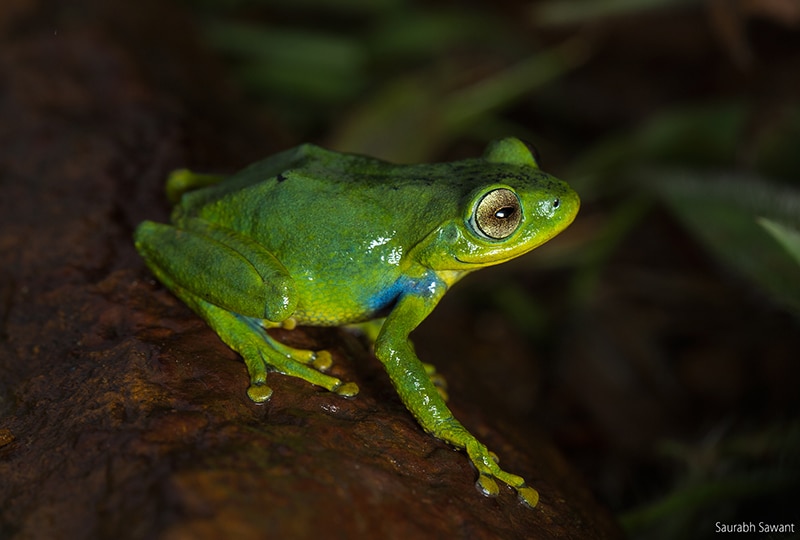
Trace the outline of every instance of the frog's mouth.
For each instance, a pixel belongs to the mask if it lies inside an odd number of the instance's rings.
[[[458,253],[453,255],[453,259],[459,264],[474,267],[489,266],[503,263],[524,255],[546,243],[562,232],[573,220],[577,212],[577,208],[565,219],[546,230],[539,230],[535,229],[524,231],[519,236],[515,235],[511,236],[502,242],[492,245],[488,245],[471,240],[468,245],[467,249],[461,249]]]
[[[531,248],[523,250],[518,250],[508,253],[504,252],[487,254],[483,254],[473,259],[463,259],[457,255],[453,259],[460,264],[475,267],[479,267],[500,264],[509,261],[522,255],[535,248],[536,246],[531,247]]]
[[[454,260],[458,263],[472,267],[489,266],[503,263],[524,255],[542,245],[546,243],[558,234],[562,230],[560,229],[553,232],[529,236],[522,241],[515,242],[513,245],[503,247],[497,246],[492,249],[488,249],[478,250],[474,253],[461,253],[453,255]]]

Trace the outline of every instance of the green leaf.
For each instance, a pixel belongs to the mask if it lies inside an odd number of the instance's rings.
[[[800,230],[790,227],[785,226],[775,221],[761,217],[756,221],[769,232],[786,250],[800,266]]]
[[[794,250],[797,231],[800,226],[800,192],[788,186],[772,184],[762,178],[731,175],[688,173],[651,173],[656,191],[690,232],[724,265],[749,278],[766,292],[778,303],[800,312],[800,276],[795,253],[782,244],[789,237]],[[783,234],[777,242],[773,231],[758,223],[759,218],[778,223],[793,234]]]

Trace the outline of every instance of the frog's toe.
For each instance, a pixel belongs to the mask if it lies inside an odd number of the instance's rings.
[[[331,368],[333,362],[331,354],[327,350],[323,350],[315,353],[311,365],[318,370],[324,372]]]
[[[520,501],[527,506],[533,508],[538,504],[539,498],[539,493],[534,488],[527,486],[522,478],[505,473],[502,480],[516,491]],[[479,478],[476,482],[476,488],[484,495],[490,497],[496,497],[499,493],[499,489],[498,484],[494,477],[488,474],[479,474]]]
[[[483,474],[479,474],[478,480],[477,480],[475,485],[479,492],[486,496],[490,497],[494,497],[498,496],[499,492],[499,488],[497,482],[491,476]]]
[[[360,390],[357,384],[352,382],[342,383],[337,387],[333,389],[335,393],[344,397],[350,398],[356,396]]]
[[[289,360],[302,364],[308,365],[322,372],[327,371],[331,367],[333,363],[331,354],[327,350],[315,351],[304,349],[297,349],[286,345],[268,335],[265,339],[274,351],[285,357]]]
[[[251,384],[247,391],[248,396],[253,402],[258,403],[263,403],[267,401],[271,398],[273,391],[272,389],[264,384]]]
[[[524,485],[516,488],[518,496],[521,502],[528,506],[528,507],[533,508],[538,504],[539,498],[539,494],[536,489]]]

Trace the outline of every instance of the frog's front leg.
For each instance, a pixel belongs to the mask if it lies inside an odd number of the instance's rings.
[[[375,353],[386,369],[403,402],[424,429],[436,437],[458,448],[465,450],[479,474],[476,486],[486,496],[495,496],[500,492],[496,480],[503,482],[515,489],[521,501],[531,507],[536,505],[539,497],[536,490],[527,486],[523,478],[506,472],[499,467],[496,456],[472,435],[453,415],[435,386],[423,363],[417,357],[409,339],[409,333],[430,313],[439,298],[421,295],[407,294],[400,299],[391,313],[387,318],[375,343]]]
[[[378,337],[385,320],[385,318],[380,318],[358,323],[352,324],[348,327],[363,334],[371,344],[374,344]],[[423,367],[442,398],[446,401],[448,400],[447,386],[447,382],[444,376],[436,371],[436,367],[432,364],[428,363],[422,363]],[[413,348],[413,342],[409,341],[410,346]]]
[[[292,315],[297,303],[293,281],[281,263],[257,244],[232,231],[219,228],[197,220],[184,223],[186,229],[146,221],[139,226],[135,234],[136,246],[157,278],[205,320],[226,344],[243,356],[252,382],[247,394],[256,402],[267,401],[273,392],[266,385],[267,371],[275,371],[300,378],[345,396],[356,395],[359,387],[322,373],[332,364],[328,351],[317,352],[291,348],[277,341],[266,332],[267,327],[293,327]]]

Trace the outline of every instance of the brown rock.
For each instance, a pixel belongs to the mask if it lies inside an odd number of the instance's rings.
[[[215,99],[213,84],[197,85],[196,73],[170,72],[171,80],[161,79],[170,60],[184,66],[177,53],[199,55],[188,44],[165,46],[158,26],[179,24],[179,17],[158,3],[137,2],[135,14],[121,2],[73,2],[68,7],[32,2],[13,2],[0,8],[0,97],[0,498],[0,538],[546,538],[615,538],[619,534],[547,441],[506,430],[503,436],[464,405],[469,396],[452,396],[459,417],[501,456],[508,469],[524,475],[543,495],[535,511],[520,506],[509,489],[496,500],[481,497],[472,486],[476,477],[465,456],[423,433],[399,401],[380,366],[358,339],[340,330],[299,329],[285,335],[295,345],[331,348],[335,375],[357,382],[363,391],[354,400],[343,399],[299,381],[272,374],[273,397],[267,405],[255,405],[244,395],[248,380],[243,363],[203,323],[153,279],[131,245],[131,232],[140,219],[167,217],[160,187],[167,172],[204,144],[223,155],[232,146],[216,147],[236,135],[227,131],[200,142],[196,120],[156,84],[178,91],[202,87],[181,101],[190,105]],[[165,55],[149,66],[144,58],[157,49]]]

